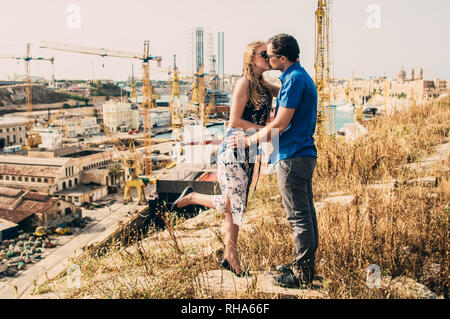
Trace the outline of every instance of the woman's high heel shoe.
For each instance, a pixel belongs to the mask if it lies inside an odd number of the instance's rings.
[[[226,258],[224,258],[221,263],[222,267],[230,271],[238,277],[250,277],[251,275],[248,269],[246,270],[242,270],[238,275],[235,271],[231,266]]]
[[[184,197],[189,194],[195,191],[194,190],[192,187],[188,186],[187,186],[182,192],[180,196],[177,199],[171,206],[170,210],[172,211],[176,209],[177,207],[178,202]]]

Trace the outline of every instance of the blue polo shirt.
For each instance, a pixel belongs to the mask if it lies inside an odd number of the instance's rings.
[[[317,158],[317,150],[314,143],[314,135],[316,126],[317,110],[317,90],[314,82],[298,61],[285,70],[280,77],[282,84],[277,99],[275,118],[280,106],[296,109],[289,125],[278,137],[278,147],[275,138],[272,142],[274,150],[269,159],[269,163],[275,163],[284,159],[300,157],[312,157]]]

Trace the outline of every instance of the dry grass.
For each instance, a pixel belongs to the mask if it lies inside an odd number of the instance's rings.
[[[430,154],[435,146],[447,139],[450,127],[449,98],[429,105],[416,107],[389,117],[376,119],[369,124],[369,134],[353,145],[331,139],[324,141],[320,148],[318,162],[313,183],[316,204],[331,192],[342,191],[355,197],[350,204],[325,204],[318,209],[319,245],[316,258],[318,272],[323,278],[324,288],[332,298],[402,298],[406,296],[384,289],[369,289],[366,285],[367,267],[371,264],[379,265],[384,276],[406,276],[426,285],[439,295],[448,296],[448,244],[450,183],[448,170],[449,158],[425,173],[417,173],[401,166],[419,160]],[[220,226],[223,217],[211,210],[204,213],[209,219],[190,230],[194,237],[194,241],[186,241],[186,227],[182,226],[180,220],[174,224],[171,216],[166,216],[167,226],[165,233],[153,234],[152,245],[138,244],[133,251],[115,248],[102,257],[89,257],[80,263],[83,276],[83,288],[67,292],[62,296],[74,298],[92,297],[99,298],[220,298],[224,295],[201,289],[203,272],[218,268],[218,261],[224,251]],[[290,262],[293,256],[293,243],[291,230],[286,220],[275,176],[262,176],[255,194],[250,194],[246,226],[241,228],[238,246],[242,265],[253,270],[274,270],[277,265]],[[406,186],[376,190],[368,187],[372,182],[419,177],[423,174],[441,178],[438,187]],[[238,298],[268,298],[251,288],[234,296]],[[428,264],[439,264],[439,274],[428,276],[426,270]],[[197,237],[202,228],[208,235]],[[57,290],[58,283],[54,282],[53,289]]]

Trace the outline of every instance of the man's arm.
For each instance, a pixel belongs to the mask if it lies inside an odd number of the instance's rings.
[[[279,107],[275,119],[268,125],[262,129],[256,134],[247,139],[245,145],[247,146],[262,141],[270,141],[273,137],[271,132],[275,129],[275,134],[279,134],[287,129],[297,108],[298,107],[303,93],[304,83],[299,78],[291,78],[283,84],[283,88],[279,93]],[[278,92],[280,89],[277,90],[277,94]]]
[[[270,141],[275,135],[272,135],[272,133],[279,134],[285,130],[286,130],[289,125],[294,113],[296,109],[292,108],[284,107],[280,107],[276,116],[274,120],[266,126],[250,137],[246,136],[244,132],[236,133],[234,139],[229,139],[226,146],[233,148],[248,147],[251,145],[261,141],[266,142]],[[244,139],[244,143],[242,143],[242,139]]]
[[[243,147],[242,138],[244,138],[245,146],[247,147],[258,142],[264,142],[269,141],[273,138],[272,134],[279,134],[287,129],[297,108],[298,107],[303,93],[304,83],[299,78],[293,78],[283,84],[283,87],[279,93],[279,107],[275,119],[266,126],[258,131],[258,132],[249,137],[242,134],[239,134],[229,141],[229,147]]]
[[[247,138],[246,146],[262,141],[269,141],[273,138],[272,133],[279,134],[286,130],[289,125],[296,110],[295,108],[283,107],[279,107],[277,115],[273,121],[253,135]],[[275,132],[271,132],[275,129]]]

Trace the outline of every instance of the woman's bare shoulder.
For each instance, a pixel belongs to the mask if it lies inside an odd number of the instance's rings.
[[[237,81],[234,89],[234,93],[238,93],[243,92],[241,93],[247,92],[249,85],[249,80],[244,76]]]
[[[242,86],[247,87],[249,86],[249,82],[250,82],[248,78],[244,76],[243,76],[236,82],[236,86]]]

